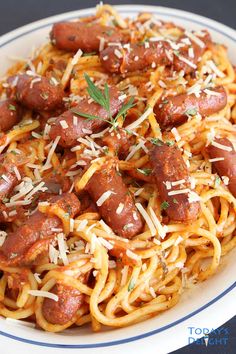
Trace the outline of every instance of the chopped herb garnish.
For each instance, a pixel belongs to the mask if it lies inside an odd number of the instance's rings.
[[[95,55],[98,53],[94,51],[95,52],[91,52],[83,53],[82,57],[85,57]]]
[[[122,176],[121,172],[117,170],[116,169],[116,173],[118,176]]]
[[[134,289],[135,285],[135,282],[133,278],[131,278],[131,279],[128,286],[128,292],[129,292]]]
[[[12,111],[16,111],[16,107],[14,105],[10,104],[9,103],[8,109]]]
[[[180,56],[180,52],[178,50],[174,50],[173,52],[178,58]]]
[[[110,111],[110,100],[109,89],[107,84],[105,84],[104,91],[103,93],[92,81],[88,74],[85,73],[84,76],[86,81],[88,85],[87,90],[91,98],[108,112],[108,119],[105,119],[101,117],[78,111],[75,109],[71,109],[72,112],[76,114],[86,118],[89,120],[102,120],[112,125],[115,130],[117,127],[117,121],[119,117],[123,117],[124,120],[126,115],[126,114],[129,109],[135,106],[134,101],[134,97],[131,97],[129,101],[125,104],[123,104],[121,108],[115,117],[114,119]]]
[[[161,210],[165,210],[169,207],[169,203],[166,201],[165,201],[161,203]]]
[[[118,26],[118,23],[116,19],[113,19],[112,22],[114,26]]]
[[[129,226],[131,225],[127,224],[123,226],[123,230],[125,231],[129,229],[131,227]]]
[[[127,134],[132,135],[133,135],[133,132],[131,130],[125,129],[124,129]]]
[[[104,32],[104,34],[108,35],[106,36],[111,36],[114,32],[114,30],[112,29],[110,29]]]
[[[149,176],[152,172],[152,169],[146,168],[141,169],[137,168],[137,171],[145,175],[145,176]]]
[[[49,94],[45,92],[42,92],[40,95],[40,96],[43,100],[47,100],[49,96]]]
[[[108,147],[105,147],[104,146],[103,151],[106,156],[109,152],[109,148]]]
[[[166,99],[160,102],[163,104],[168,104],[169,102],[170,101]]]
[[[197,109],[195,108],[191,108],[189,109],[184,113],[189,116],[193,116],[197,114]]]
[[[17,152],[14,150],[9,151],[14,155],[17,155]]]
[[[218,176],[216,176],[215,179],[215,187],[219,186],[221,181],[220,177]]]
[[[171,146],[172,146],[176,143],[174,141],[168,140],[167,142],[166,140],[166,145]]]
[[[2,200],[2,201],[4,204],[9,202],[9,198],[4,197]]]
[[[131,97],[129,101],[127,101],[129,102],[123,105],[115,118],[116,121],[118,118],[122,116],[124,118],[125,118],[125,114],[126,116],[128,110],[136,105],[132,103],[134,102],[134,97]]]
[[[159,140],[161,139],[155,138],[151,138],[151,143],[157,146],[163,146],[164,142],[163,144],[163,141]]]
[[[174,204],[178,204],[178,202],[174,197],[173,202]]]

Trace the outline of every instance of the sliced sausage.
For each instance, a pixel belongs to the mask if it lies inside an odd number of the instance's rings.
[[[4,203],[7,202],[12,192],[15,187],[19,182],[17,177],[18,171],[22,177],[21,166],[25,164],[28,160],[26,156],[22,153],[15,155],[11,152],[4,155],[0,155],[0,222],[5,222],[5,221],[9,222],[17,218],[21,214],[22,210],[20,211],[21,208],[16,208],[10,209],[5,206]],[[13,215],[9,215],[7,214],[13,210],[17,210],[17,214]]]
[[[27,108],[38,111],[51,111],[56,109],[62,106],[62,100],[64,96],[64,92],[61,84],[55,85],[55,81],[48,78],[40,76],[32,76],[25,74],[20,75],[14,76],[9,78],[8,81],[12,91],[11,94],[18,101]]]
[[[65,147],[70,147],[76,144],[78,138],[88,135],[88,131],[95,132],[99,131],[103,128],[108,124],[105,120],[109,120],[109,115],[107,111],[102,106],[95,102],[90,102],[90,104],[88,99],[84,99],[76,106],[65,112],[61,115],[53,122],[50,130],[49,135],[51,139],[55,139],[58,135],[60,138],[59,145]],[[117,114],[121,106],[121,102],[118,98],[119,94],[118,90],[114,87],[111,87],[109,91],[110,95],[110,111],[112,116]],[[99,119],[87,119],[79,115],[79,112],[99,117]]]
[[[131,238],[140,232],[141,232],[143,225],[141,217],[134,204],[134,202],[116,167],[116,161],[110,158],[92,177],[86,187],[93,200],[97,203],[101,216],[112,229],[116,233],[120,236],[127,238]],[[98,201],[106,192],[111,193],[107,199],[104,202],[98,203]]]
[[[122,42],[122,35],[116,28],[109,26],[104,26],[97,23],[73,22],[61,22],[53,25],[52,30],[50,35],[52,43],[59,49],[70,51],[76,51],[80,49],[85,52],[98,52],[100,44],[100,39],[104,37],[104,44],[108,42]]]
[[[17,178],[16,171],[16,167],[20,173],[21,166],[28,162],[28,158],[21,152],[16,154],[15,155],[13,151],[6,154],[4,154],[0,155],[0,197],[1,201],[4,198],[8,197],[14,188],[19,182]]]
[[[55,293],[58,297],[58,302],[51,299],[46,298],[43,303],[42,308],[42,312],[45,319],[52,324],[56,324],[63,325],[70,321],[76,314],[76,313],[83,303],[84,299],[84,295],[78,290],[69,286],[64,285],[59,283],[57,283],[50,292]]]
[[[173,68],[174,70],[178,71],[183,70],[186,74],[194,71],[197,64],[200,61],[201,57],[206,50],[208,46],[209,46],[211,42],[212,44],[210,35],[207,31],[203,31],[203,36],[199,37],[195,35],[196,38],[201,41],[200,45],[185,35],[181,37],[178,43],[184,45],[176,51],[174,51]],[[193,58],[190,54],[189,48],[193,48]],[[187,59],[187,63],[186,61],[182,60],[182,58]],[[186,39],[189,44],[185,44]],[[193,64],[189,65],[188,62],[190,62]]]
[[[22,111],[20,107],[15,100],[11,99],[7,99],[5,100],[0,102],[0,131],[4,132],[9,130],[21,120],[21,115]]]
[[[229,139],[225,138],[217,138],[213,141],[215,142],[221,145],[222,145],[222,147],[218,147],[214,145],[210,144],[207,148],[207,151],[211,159],[220,158],[224,158],[222,159],[224,160],[212,162],[217,172],[221,177],[225,176],[229,178],[229,182],[228,187],[232,194],[236,197],[236,152],[233,145]],[[232,151],[228,151],[224,150],[224,146],[225,146],[230,150]]]
[[[138,43],[130,44],[130,48],[122,48],[115,46],[111,46],[107,48],[100,52],[100,59],[103,66],[107,71],[114,73],[123,73],[136,71],[145,69],[147,67],[151,67],[155,68],[155,66],[160,65],[170,65],[172,62],[170,57],[167,53],[171,48],[169,43],[165,41],[157,41],[159,42],[154,42]]]
[[[118,130],[114,130],[111,134],[110,132],[106,133],[102,139],[102,145],[104,145],[108,147],[113,152],[115,156],[119,156],[122,160],[123,159],[128,155],[130,147],[131,147],[130,135],[123,129],[116,129]]]
[[[208,116],[217,112],[221,110],[226,106],[227,102],[227,94],[223,86],[219,86],[210,90],[214,92],[210,95],[202,90],[198,98],[195,94],[180,94],[175,96],[171,96],[163,97],[157,102],[154,108],[154,112],[157,120],[161,128],[163,129],[176,126],[182,124],[187,121],[188,117],[198,112],[202,117]]]
[[[189,194],[187,193],[172,195],[168,195],[172,191],[183,189],[189,189],[190,185],[189,180],[189,173],[180,151],[177,147],[164,144],[159,146],[155,146],[150,153],[150,158],[153,169],[153,172],[160,197],[162,202],[167,202],[168,204],[166,211],[170,219],[177,221],[188,222],[197,218],[199,210],[199,202],[189,203]],[[167,182],[175,182],[180,180],[184,180],[181,185],[171,185],[171,189],[167,189],[168,187]]]
[[[0,167],[0,199],[2,200],[5,198],[7,198],[17,184],[17,180],[18,182],[16,175],[14,171],[14,166],[13,164],[9,165],[1,164]]]
[[[37,211],[32,215],[14,232],[10,232],[7,237],[3,245],[0,249],[0,253],[11,263],[18,264],[24,264],[24,256],[30,248],[36,241],[44,239],[52,238],[57,234],[51,230],[54,228],[62,228],[62,222],[58,217],[54,216],[49,216],[44,214],[39,211]],[[63,209],[68,216],[73,218],[80,210],[80,203],[77,197],[72,193],[67,193],[59,196],[54,196],[48,201],[52,204],[55,204],[59,207]]]

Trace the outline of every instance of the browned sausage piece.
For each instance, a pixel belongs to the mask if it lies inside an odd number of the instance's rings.
[[[10,195],[10,194],[19,181],[18,181],[16,173],[21,171],[20,170],[21,166],[28,162],[28,158],[22,152],[18,154],[18,152],[15,156],[14,152],[7,152],[9,153],[0,155],[0,200],[2,200]]]
[[[4,132],[10,129],[20,121],[21,117],[21,109],[17,103],[12,99],[7,99],[5,100],[0,102],[0,131]]]
[[[113,133],[107,132],[102,139],[102,143],[100,144],[107,146],[115,155],[120,157],[121,159],[125,159],[129,152],[129,150],[131,146],[130,135],[123,129],[118,129],[111,132]]]
[[[197,64],[203,54],[206,50],[210,43],[212,43],[210,35],[207,31],[203,31],[204,35],[200,37],[196,36],[194,36],[200,40],[200,45],[195,42],[190,38],[189,38],[185,35],[179,39],[179,44],[185,44],[186,39],[188,44],[187,44],[182,47],[177,51],[174,51],[173,68],[174,70],[178,71],[183,70],[186,74],[194,71]],[[189,48],[191,47],[193,50],[193,59],[190,55]],[[180,59],[184,58],[188,60],[193,65],[189,65],[187,61],[187,63],[184,61]]]
[[[42,311],[43,315],[48,322],[55,324],[64,325],[74,317],[76,313],[83,303],[84,299],[84,295],[78,290],[69,286],[57,283],[50,292],[54,293],[59,297],[57,302],[51,299],[45,298],[42,307]]]
[[[207,151],[211,159],[220,158],[224,158],[222,159],[224,160],[212,162],[217,172],[221,177],[225,176],[229,178],[229,182],[228,187],[232,194],[236,197],[236,152],[233,145],[228,138],[218,138],[213,141],[217,144],[223,145],[218,147],[216,146],[211,144],[207,147]],[[228,151],[224,150],[224,147],[229,150],[231,149],[231,151]]]
[[[8,211],[9,212],[16,209],[15,208],[11,209],[7,208],[3,203],[7,202],[14,188],[21,181],[18,181],[19,173],[22,178],[21,166],[28,162],[28,158],[22,153],[16,155],[12,152],[8,152],[7,154],[0,155],[0,222],[11,221],[20,215],[17,213],[14,217],[8,215]]]
[[[51,228],[62,228],[62,222],[58,217],[54,216],[49,216],[44,214],[39,211],[37,211],[32,215],[14,232],[9,233],[3,245],[0,249],[0,253],[2,253],[7,259],[9,261],[15,264],[15,258],[17,258],[25,255],[32,245],[37,241],[41,239],[53,238],[57,234]],[[63,209],[67,214],[68,212],[68,217],[73,217],[79,212],[80,208],[80,203],[77,197],[72,193],[68,193],[53,197],[48,201],[52,204],[56,203],[55,204],[59,207]],[[16,263],[20,264],[24,263],[24,259],[20,258],[20,260]]]
[[[108,124],[105,120],[108,120],[109,118],[108,112],[102,106],[95,102],[90,102],[90,104],[88,99],[84,99],[76,106],[60,115],[52,125],[49,134],[50,138],[54,140],[57,136],[61,137],[58,145],[65,147],[70,147],[76,144],[78,138],[88,135],[88,131],[94,133],[102,129]],[[110,110],[112,116],[116,115],[121,107],[122,103],[118,98],[119,94],[118,90],[114,87],[111,87],[109,91],[110,95]],[[86,114],[97,116],[104,119],[94,119],[90,120],[80,116],[80,115],[75,112],[80,112]]]
[[[92,177],[88,183],[87,189],[92,198],[97,204],[101,216],[112,229],[116,233],[120,236],[127,238],[131,238],[140,232],[141,232],[143,226],[141,217],[134,204],[134,202],[116,167],[116,161],[111,159],[106,162]],[[109,193],[108,198],[103,201],[104,193]]]
[[[13,92],[11,94],[15,96],[16,100],[26,107],[33,110],[40,111],[49,111],[54,110],[62,106],[62,100],[64,96],[64,91],[60,84],[55,85],[55,81],[41,76],[32,76],[25,74],[21,74],[21,75],[10,77],[8,81]]]
[[[169,96],[161,98],[156,104],[154,108],[154,112],[157,120],[161,128],[163,129],[180,125],[187,121],[188,117],[194,114],[198,113],[204,117],[215,113],[221,110],[226,106],[227,102],[227,94],[223,86],[220,86],[215,88],[208,91],[213,91],[213,94],[206,93],[202,90],[199,97],[194,94],[182,94],[174,96]]]
[[[170,219],[177,221],[188,222],[197,218],[199,210],[199,202],[190,203],[188,198],[190,193],[177,194],[175,195],[169,195],[170,192],[177,190],[190,188],[189,177],[190,177],[185,163],[182,157],[181,152],[177,147],[164,144],[159,146],[155,146],[150,153],[150,158],[153,169],[153,172],[160,197],[162,202],[167,202],[168,204],[166,211]],[[165,182],[174,182],[184,180],[181,185],[171,185],[171,189],[167,189],[169,185]]]
[[[152,67],[154,68],[158,65],[170,65],[172,62],[169,57],[167,53],[171,48],[169,43],[165,41],[160,41],[156,42],[136,43],[130,45],[130,48],[121,48],[117,46],[111,46],[107,48],[100,52],[100,59],[103,66],[107,71],[116,73],[120,72],[121,73],[131,72],[144,69],[147,67]]]
[[[12,191],[16,185],[18,180],[14,171],[14,165],[12,164],[6,165],[8,164],[2,163],[4,164],[0,164],[0,197],[1,201],[5,198],[7,198]]]
[[[105,43],[110,42],[122,42],[122,34],[116,28],[108,26],[104,26],[97,23],[73,22],[61,22],[53,25],[52,30],[50,35],[52,43],[59,49],[70,51],[76,51],[80,49],[85,52],[94,52],[99,50],[100,43],[100,39],[104,38]]]

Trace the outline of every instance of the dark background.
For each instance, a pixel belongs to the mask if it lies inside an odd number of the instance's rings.
[[[5,0],[0,0],[0,35],[5,33],[18,27],[45,17],[64,12],[95,6],[99,2],[92,0]],[[236,29],[236,0],[151,0],[131,0],[115,1],[109,0],[109,4],[134,4],[157,5],[181,9],[199,14],[216,20]],[[236,315],[232,320],[226,323],[222,328],[222,332],[228,331],[228,335],[210,335],[213,344],[209,343],[207,347],[203,344],[192,344],[172,353],[173,354],[236,354]],[[158,342],[157,344],[157,354],[158,354]],[[167,340],[174,340],[173,337]]]

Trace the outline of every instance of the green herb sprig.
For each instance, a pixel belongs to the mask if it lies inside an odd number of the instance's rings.
[[[122,105],[122,107],[114,118],[112,116],[110,106],[110,97],[109,88],[107,84],[107,82],[104,87],[104,92],[103,92],[95,85],[91,79],[88,74],[85,73],[84,76],[88,86],[87,91],[90,97],[97,103],[102,107],[105,109],[108,114],[109,119],[105,119],[101,117],[78,111],[72,107],[71,111],[76,114],[89,120],[96,120],[96,119],[104,121],[108,123],[113,126],[114,129],[118,128],[117,127],[117,122],[118,118],[123,117],[124,120],[126,115],[129,109],[135,106],[134,101],[134,97],[131,97],[127,103]]]

